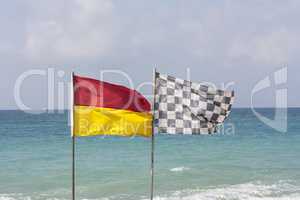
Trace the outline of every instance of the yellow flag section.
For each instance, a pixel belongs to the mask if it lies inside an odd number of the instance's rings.
[[[97,80],[78,76],[73,76],[74,99],[73,114],[73,136],[91,136],[102,135],[125,136],[131,137],[132,136],[140,136],[149,137],[152,133],[152,115],[150,112],[151,106],[147,99],[135,90],[132,90],[126,87]]]
[[[80,106],[75,106],[74,119],[74,128],[75,136],[88,136],[103,135],[126,136],[142,136],[147,137],[151,136],[152,132],[152,115],[147,113],[135,112],[127,110],[107,108],[94,107]]]

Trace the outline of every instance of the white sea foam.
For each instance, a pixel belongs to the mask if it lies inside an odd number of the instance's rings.
[[[283,183],[281,182],[277,184],[269,185],[265,185],[257,182],[255,183],[249,183],[237,185],[206,189],[207,190],[193,190],[177,191],[170,194],[156,197],[155,200],[300,200],[300,187],[295,186],[288,183]]]
[[[179,172],[183,171],[190,170],[190,168],[182,166],[183,167],[178,167],[170,169],[171,172]]]
[[[300,186],[296,185],[286,182],[281,181],[274,184],[267,185],[260,182],[255,182],[236,185],[225,186],[221,186],[213,188],[204,189],[186,190],[171,192],[158,196],[153,199],[158,200],[300,200]],[[32,198],[28,196],[24,196],[21,194],[0,194],[0,200],[34,200],[38,199],[49,200],[68,200],[64,198],[36,198],[38,197]],[[124,199],[122,196],[117,195],[109,197],[99,198],[99,200],[117,200]],[[127,199],[139,199],[148,200],[143,198],[133,198],[129,195]],[[87,200],[92,200],[90,199],[84,199]]]
[[[22,194],[0,194],[0,200],[31,200],[31,197],[25,196],[20,195]]]

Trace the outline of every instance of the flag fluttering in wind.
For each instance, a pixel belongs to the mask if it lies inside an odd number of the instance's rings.
[[[88,78],[77,76],[73,76],[74,103],[73,108],[73,136],[88,136],[103,135],[126,136],[143,136],[148,137],[152,135],[152,114],[150,113],[151,105],[148,100],[136,91],[123,86]]]
[[[234,98],[234,91],[226,91],[217,89],[211,86],[188,81],[170,76],[157,73],[155,73],[156,84],[155,93],[156,97],[155,104],[155,116],[156,132],[160,133],[175,134],[209,134],[217,131],[217,125],[223,122],[227,117],[229,115]]]

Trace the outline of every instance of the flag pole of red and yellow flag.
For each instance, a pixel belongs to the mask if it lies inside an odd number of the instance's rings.
[[[141,136],[148,137],[152,135],[152,122],[151,105],[147,99],[135,90],[123,86],[89,78],[73,75],[73,123],[72,136],[91,136],[102,135],[125,136]]]

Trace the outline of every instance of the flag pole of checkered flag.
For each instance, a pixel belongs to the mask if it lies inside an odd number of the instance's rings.
[[[155,79],[156,83],[155,90],[155,103],[154,108],[155,128],[155,132],[163,134],[210,134],[216,132],[219,124],[223,123],[228,116],[229,115],[234,98],[234,91],[228,91],[220,90],[210,86],[189,81],[162,74],[155,72]]]

